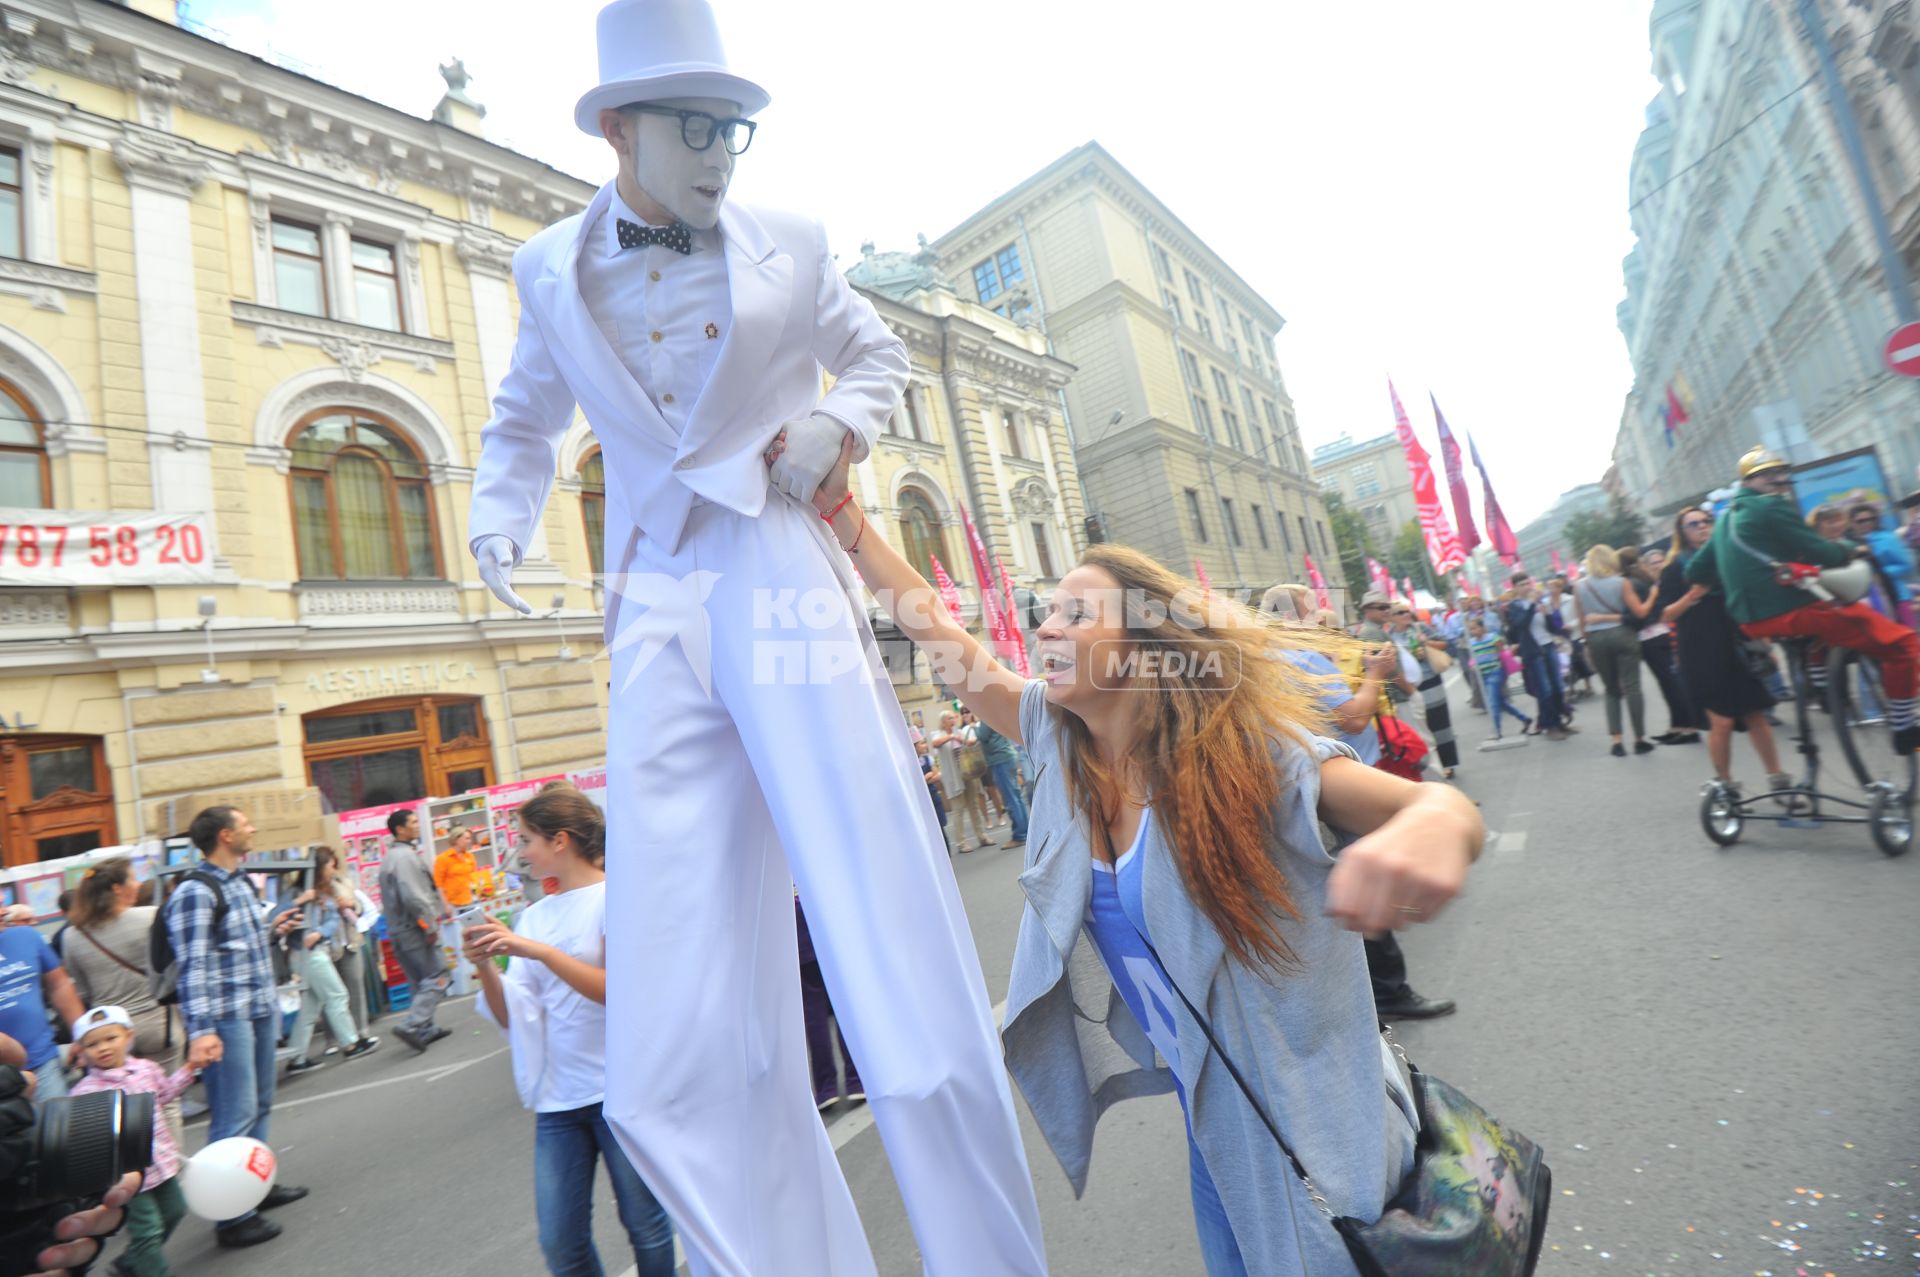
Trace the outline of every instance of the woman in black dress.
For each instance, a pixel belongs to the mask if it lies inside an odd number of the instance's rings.
[[[1708,748],[1719,781],[1732,785],[1731,767],[1732,734],[1736,726],[1747,732],[1768,773],[1770,789],[1790,787],[1792,780],[1782,769],[1767,711],[1775,703],[1763,684],[1749,672],[1737,649],[1743,638],[1729,614],[1719,593],[1686,581],[1685,565],[1713,535],[1713,515],[1699,507],[1686,507],[1676,516],[1673,545],[1660,582],[1659,598],[1671,601],[1660,615],[1677,635],[1681,679],[1695,705],[1706,712],[1709,725]]]

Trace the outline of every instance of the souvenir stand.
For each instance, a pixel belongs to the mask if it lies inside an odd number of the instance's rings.
[[[421,810],[425,803],[414,801],[353,810],[339,815],[341,846],[339,850],[347,869],[375,907],[376,916],[361,920],[362,931],[372,937],[374,960],[364,964],[367,975],[369,1015],[385,1009],[402,1009],[409,1004],[411,991],[404,974],[393,955],[384,924],[377,912],[384,908],[379,889],[379,871],[385,857],[388,816],[399,810]]]
[[[450,798],[428,799],[423,824],[423,843],[432,863],[451,846],[456,831],[467,830],[473,838],[471,850],[485,882],[477,894],[490,898],[497,893],[498,878],[494,831],[488,804],[489,790],[481,789]],[[478,987],[473,967],[463,954],[459,920],[450,914],[440,921],[439,936],[446,964],[452,975],[450,995],[463,996],[476,992]]]

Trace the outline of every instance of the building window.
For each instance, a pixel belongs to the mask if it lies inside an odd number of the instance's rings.
[[[1212,342],[1214,335],[1212,325],[1207,315],[1197,311],[1195,317],[1197,326],[1202,336]]]
[[[1241,358],[1241,353],[1238,339],[1229,334],[1226,339],[1230,355],[1236,367],[1240,366]]]
[[[351,246],[357,320],[359,324],[399,332],[403,328],[398,270],[393,246],[353,238]]]
[[[1230,446],[1237,451],[1245,451],[1244,442],[1237,415],[1230,409],[1223,407],[1221,411],[1221,416],[1227,440]]]
[[[1020,458],[1025,456],[1022,442],[1019,416],[1015,411],[1008,409],[1001,409],[1001,421],[1006,451],[1009,456]]]
[[[413,801],[431,794],[450,795],[492,784],[491,747],[485,714],[477,697],[437,696],[367,700],[303,716],[303,753],[310,780],[337,811]]]
[[[0,380],[0,507],[27,508],[48,508],[52,503],[49,460],[45,448],[43,428],[38,418],[17,390]]]
[[[931,500],[920,489],[902,488],[899,499],[899,521],[902,554],[921,574],[924,579],[931,581],[934,577],[932,562],[937,555],[944,566],[951,561],[947,554],[941,520]]]
[[[101,737],[26,734],[0,738],[0,864],[10,867],[76,855],[118,842],[111,782]]]
[[[1192,352],[1184,349],[1180,353],[1182,367],[1189,389],[1197,392],[1201,387],[1201,378],[1200,367],[1197,359]]]
[[[1241,315],[1240,320],[1241,330],[1250,351],[1257,351],[1258,345],[1250,320],[1247,316]]]
[[[1169,282],[1173,281],[1173,273],[1170,258],[1163,248],[1157,244],[1149,242],[1149,245],[1156,273],[1160,278]]]
[[[275,217],[271,223],[276,301],[280,309],[318,316],[327,315],[321,231],[316,227]]]
[[[1323,521],[1315,521],[1319,531],[1323,554],[1331,558],[1334,552],[1326,526]]]
[[[1024,271],[1017,245],[1010,244],[994,255],[978,263],[972,270],[980,302],[989,302],[1007,290],[1013,283],[1024,279]]]
[[[1184,490],[1190,519],[1196,539],[1204,544],[1208,539],[1200,502],[1197,490],[1190,488]]]
[[[1198,307],[1204,307],[1204,292],[1200,279],[1190,270],[1184,270],[1183,272],[1188,293]]]
[[[1298,516],[1299,525],[1302,536],[1302,546],[1306,552],[1310,553],[1312,542],[1310,527],[1305,515]]]
[[[1232,545],[1237,547],[1243,544],[1237,522],[1232,500],[1228,498],[1222,498],[1221,503],[1223,519],[1229,539]]]
[[[903,396],[903,405],[908,436],[917,441],[924,441],[928,438],[923,428],[918,407],[919,387],[909,383]]]
[[[438,579],[442,576],[426,466],[395,426],[364,414],[324,409],[296,426],[291,442],[291,475],[297,551],[302,580],[387,579]]]
[[[21,152],[15,148],[0,147],[0,257],[20,259],[25,257],[25,219]]]
[[[586,531],[589,563],[594,576],[598,577],[604,574],[605,486],[604,459],[601,451],[596,447],[581,463],[580,470],[582,516]]]
[[[1252,505],[1251,509],[1256,528],[1256,532],[1262,549],[1270,549],[1270,541],[1264,516],[1260,507]]]
[[[1033,540],[1036,560],[1040,576],[1050,580],[1056,578],[1047,526],[1043,521],[1037,521],[1029,524]]]
[[[1218,368],[1210,369],[1216,396],[1224,407],[1230,407],[1233,401],[1231,387],[1228,377]]]
[[[1162,292],[1164,304],[1173,316],[1176,325],[1183,325],[1185,321],[1183,310],[1178,296],[1169,289],[1163,289]]]
[[[1210,441],[1215,438],[1214,425],[1210,407],[1206,400],[1195,394],[1191,398],[1196,425],[1203,437]]]
[[[1283,547],[1287,554],[1291,555],[1292,551],[1291,536],[1282,511],[1275,510],[1275,524],[1282,537]]]

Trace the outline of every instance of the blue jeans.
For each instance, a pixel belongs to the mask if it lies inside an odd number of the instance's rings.
[[[1012,763],[1003,762],[991,765],[989,774],[1000,794],[1012,826],[1011,838],[1015,841],[1025,841],[1027,834],[1028,814],[1024,798],[1016,781],[1016,766]]]
[[[265,1142],[276,1081],[276,1055],[279,1015],[271,1014],[255,1018],[216,1021],[215,1030],[222,1044],[222,1059],[204,1070],[201,1076],[210,1110],[208,1143],[235,1136],[245,1136]],[[217,1229],[229,1228],[253,1217],[254,1210],[216,1224]]]
[[[1507,673],[1503,668],[1482,676],[1486,703],[1493,724],[1496,740],[1501,736],[1501,713],[1510,714],[1525,726],[1531,725],[1531,720],[1513,706],[1506,696]]]
[[[1191,1197],[1200,1249],[1207,1277],[1249,1277],[1221,1199],[1189,1131]]]
[[[69,1094],[69,1083],[57,1049],[55,1054],[36,1066],[30,1066],[30,1070],[35,1074],[35,1088],[32,1102],[37,1106],[53,1099],[65,1097]]]
[[[639,1277],[673,1277],[674,1236],[671,1221],[619,1146],[602,1113],[602,1105],[597,1103],[577,1109],[536,1114],[536,1205],[540,1246],[553,1277],[603,1277],[604,1271],[592,1239],[591,1221],[596,1158],[606,1161],[618,1212],[634,1252]]]
[[[1534,693],[1538,707],[1538,724],[1543,731],[1561,726],[1564,720],[1564,690],[1559,663],[1557,649],[1550,647],[1523,657],[1528,683]]]

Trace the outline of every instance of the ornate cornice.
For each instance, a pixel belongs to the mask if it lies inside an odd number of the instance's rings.
[[[65,313],[67,294],[91,296],[97,294],[98,282],[95,273],[17,259],[0,258],[0,292],[28,297],[34,309]]]
[[[513,254],[518,245],[504,236],[481,231],[464,225],[455,246],[456,254],[469,273],[511,279]]]
[[[289,342],[315,346],[340,365],[352,381],[362,380],[369,368],[391,357],[410,363],[419,371],[434,373],[438,362],[452,362],[456,352],[452,342],[381,329],[234,300],[231,304],[235,322],[253,328],[259,345],[279,348]]]
[[[133,124],[124,124],[120,136],[112,145],[113,154],[130,185],[142,186],[186,197],[211,174],[211,166],[196,145],[169,134]]]

